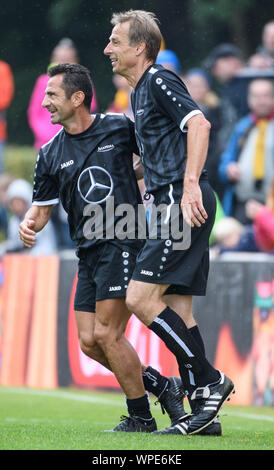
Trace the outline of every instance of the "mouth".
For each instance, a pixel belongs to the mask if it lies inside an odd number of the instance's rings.
[[[110,58],[111,64],[112,66],[116,66],[114,65],[118,63],[118,59],[116,58]]]

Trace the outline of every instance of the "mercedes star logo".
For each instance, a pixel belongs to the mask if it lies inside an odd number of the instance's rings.
[[[98,204],[106,201],[111,194],[113,190],[113,181],[111,175],[103,168],[96,166],[91,166],[93,167],[86,168],[80,175],[78,179],[78,190],[82,198],[86,203],[91,204]]]

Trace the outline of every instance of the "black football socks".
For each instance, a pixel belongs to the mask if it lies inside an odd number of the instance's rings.
[[[157,397],[159,397],[164,390],[166,389],[167,385],[169,382],[167,378],[161,375],[158,371],[154,369],[150,366],[148,366],[142,375],[145,390],[152,393]]]
[[[196,326],[189,328],[189,332],[190,332],[193,338],[194,339],[204,355],[206,354],[205,351],[205,346],[201,335],[199,329],[198,325],[194,325]]]
[[[152,419],[152,416],[150,410],[150,406],[148,394],[146,393],[145,395],[139,398],[133,399],[126,398],[126,400],[128,411],[130,416],[133,416],[141,418],[144,420],[148,420],[148,421]]]
[[[211,366],[207,360],[198,340],[198,345],[194,338],[194,334],[197,338],[197,330],[191,333],[179,315],[167,306],[154,320],[148,327],[163,340],[167,347],[176,357],[181,377],[185,388],[189,382],[192,388],[203,387],[219,380],[220,376],[219,372]]]

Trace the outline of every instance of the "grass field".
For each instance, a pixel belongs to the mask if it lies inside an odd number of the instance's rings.
[[[121,415],[126,413],[124,396],[117,392],[106,392],[84,391],[72,389],[60,389],[51,391],[21,388],[0,387],[0,450],[161,450],[274,450],[274,407],[242,407],[227,405],[223,407],[220,415],[223,427],[223,433],[222,437],[182,436],[157,436],[152,434],[138,433],[134,434],[114,433],[105,433],[104,430],[110,429],[118,423]],[[166,427],[169,423],[166,415],[162,415],[160,406],[154,406],[154,397],[151,397],[151,408],[159,429]]]

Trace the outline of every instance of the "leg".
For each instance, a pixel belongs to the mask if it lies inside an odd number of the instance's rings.
[[[192,309],[192,305],[193,297],[189,295],[178,295],[164,295],[163,298],[165,304],[178,313],[186,325],[188,329],[189,329],[195,326],[196,322],[193,316]]]
[[[85,354],[90,358],[98,362],[109,370],[111,370],[111,368],[105,354],[101,348],[96,342],[94,336],[95,313],[79,311],[75,311],[75,315],[77,327],[80,346],[81,350]]]
[[[96,305],[96,310],[94,336],[96,342],[104,352],[110,366],[127,397],[133,399],[144,395],[145,393],[143,382],[141,376],[142,370],[140,361],[135,350],[125,338],[124,333],[126,326],[131,314],[129,312],[122,298],[98,301]]]
[[[163,294],[167,286],[145,283],[132,280],[129,285],[127,293],[127,302],[128,308],[132,311],[153,331],[164,341],[166,345],[175,356],[177,360],[183,384],[188,376],[188,381],[194,391],[190,398],[197,400],[195,410],[196,415],[190,421],[190,425],[180,427],[179,433],[196,433],[203,429],[214,420],[222,404],[228,397],[234,388],[231,381],[213,367],[210,364],[192,336],[180,315],[170,308],[165,305],[163,301]],[[187,297],[185,301],[179,305],[181,314],[187,317],[188,324],[193,326],[192,313],[190,313],[191,301],[191,297]],[[212,385],[212,397],[217,389],[220,397],[217,401],[212,399],[212,404],[209,408],[205,407],[206,399],[210,397],[210,385]]]
[[[185,300],[178,302],[178,297],[175,298],[176,306],[179,310],[179,314],[164,303],[164,298],[163,294],[168,286],[149,283],[145,283],[131,280],[127,293],[127,302],[128,308],[136,314],[140,319],[144,323],[157,334],[176,357],[182,379],[184,378],[186,369],[191,372],[196,381],[192,383],[196,386],[204,386],[219,379],[220,375],[208,362],[193,338],[181,316],[187,317],[188,325],[193,327],[193,320],[191,307],[192,301],[192,296],[186,296]]]
[[[157,398],[162,407],[168,414],[172,423],[178,422],[185,414],[182,401],[183,393],[181,384],[176,377],[167,379],[156,370],[141,363],[143,383],[146,391],[153,393]],[[109,370],[112,371],[112,369],[103,350],[96,341],[94,335],[95,317],[95,313],[76,311],[75,313],[79,339],[81,349],[87,356],[101,364]],[[128,343],[128,348],[132,347],[124,335],[123,339],[125,343]]]

